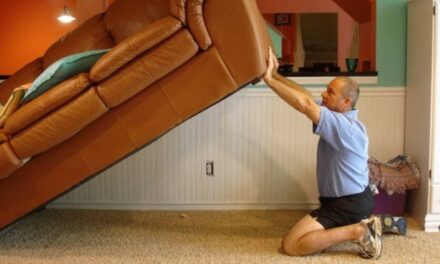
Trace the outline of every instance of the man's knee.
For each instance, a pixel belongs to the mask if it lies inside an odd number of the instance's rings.
[[[309,254],[313,252],[314,244],[309,244],[311,239],[303,239],[306,237],[312,232],[325,230],[322,225],[309,215],[307,215],[294,225],[294,226],[288,233],[283,240],[281,248],[285,254],[292,256],[304,256]]]
[[[298,247],[298,244],[294,241],[288,241],[285,239],[284,239],[281,246],[283,253],[290,256],[302,256],[305,254],[302,254]]]

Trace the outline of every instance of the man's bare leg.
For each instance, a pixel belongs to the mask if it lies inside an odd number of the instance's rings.
[[[325,230],[322,225],[309,215],[306,215],[291,229],[283,240],[282,244],[282,248],[285,254],[296,256],[301,256],[316,253],[336,244],[346,241],[357,240],[361,238],[365,232],[365,228],[362,224],[358,223],[346,226],[329,229]]]

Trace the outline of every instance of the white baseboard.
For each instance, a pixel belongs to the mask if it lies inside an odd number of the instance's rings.
[[[440,214],[427,214],[425,218],[425,226],[424,228],[426,232],[439,232],[440,230]]]
[[[173,211],[187,211],[210,210],[217,211],[230,210],[311,210],[317,208],[320,204],[302,203],[269,204],[226,204],[216,203],[208,204],[210,203],[190,204],[172,204],[168,203],[158,204],[145,204],[123,203],[88,203],[52,203],[48,205],[48,208],[61,209],[83,209],[106,210],[135,210],[146,211],[150,210]]]

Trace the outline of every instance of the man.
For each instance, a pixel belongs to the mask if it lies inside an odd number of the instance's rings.
[[[320,136],[317,157],[317,180],[321,206],[304,217],[289,231],[282,243],[284,253],[294,256],[302,256],[318,252],[338,243],[346,241],[357,240],[361,247],[360,257],[378,259],[382,250],[381,225],[380,218],[376,217],[369,218],[373,209],[373,196],[369,188],[368,179],[368,139],[365,128],[356,116],[358,111],[354,108],[359,95],[359,89],[355,81],[347,77],[337,77],[328,84],[326,91],[322,93],[322,104],[316,104],[310,92],[297,84],[277,74],[278,63],[273,52],[269,48],[268,68],[263,79],[284,101],[303,114],[313,122],[314,133]]]

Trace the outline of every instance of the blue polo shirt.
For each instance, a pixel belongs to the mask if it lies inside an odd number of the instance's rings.
[[[343,113],[336,112],[329,110],[326,106],[321,106],[320,120],[314,128],[314,133],[320,136],[317,153],[317,178],[319,194],[322,197],[339,197],[363,192],[368,185],[368,138],[365,127],[357,118],[358,110],[353,110]]]

